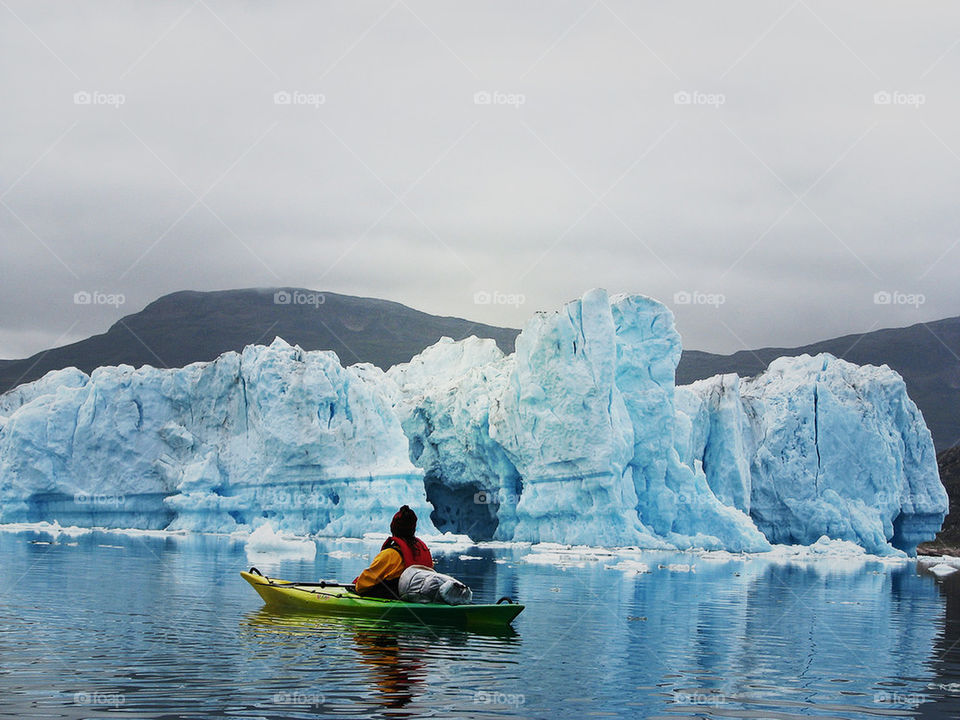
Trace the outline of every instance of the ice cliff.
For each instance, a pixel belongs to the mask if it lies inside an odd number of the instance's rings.
[[[592,291],[557,312],[534,315],[518,338],[515,353],[505,356],[490,339],[442,340],[387,373],[367,364],[344,368],[330,352],[306,352],[278,341],[179,369],[100,368],[88,376],[74,369],[59,371],[0,396],[0,522],[50,520],[73,524],[224,531],[270,522],[283,531],[353,536],[384,529],[396,505],[411,504],[421,517],[421,532],[451,531],[482,539],[762,551],[774,543],[814,543],[821,535],[857,542],[872,553],[914,552],[917,542],[934,536],[948,508],[929,433],[901,378],[887,367],[855,366],[830,356],[781,358],[755,379],[720,376],[677,389],[673,383],[682,345],[669,309],[649,297]]]
[[[389,404],[354,372],[341,366],[333,352],[305,352],[278,339],[270,346],[249,346],[241,353],[227,353],[212,362],[168,370],[123,366],[98,368],[87,378],[70,369],[51,374],[20,389],[11,415],[0,419],[0,521],[56,519],[62,524],[228,531],[274,518],[278,527],[292,532],[355,535],[382,529],[399,497],[420,512],[427,530],[431,529],[421,473],[407,458],[407,441]]]

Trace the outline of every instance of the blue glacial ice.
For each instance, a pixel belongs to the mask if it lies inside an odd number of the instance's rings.
[[[58,520],[63,525],[181,529],[228,532],[273,520],[277,531],[357,536],[385,526],[399,498],[418,511],[428,532],[431,528],[421,472],[407,458],[407,441],[391,407],[351,370],[342,367],[333,352],[305,352],[278,339],[270,346],[249,346],[241,353],[226,353],[214,361],[172,370],[123,366],[96,369],[84,383],[73,373],[64,373],[65,383],[52,389],[50,374],[43,379],[45,392],[39,395],[27,387],[19,393],[28,401],[0,420],[0,521]]]
[[[98,369],[89,376],[75,369],[57,371],[0,396],[0,522],[58,521],[63,525],[180,529],[223,532],[250,530],[268,523],[279,532],[357,537],[385,529],[396,506],[407,503],[419,512],[421,533],[448,531],[481,539],[658,548],[766,551],[772,543],[813,544],[822,536],[855,542],[873,554],[909,553],[938,530],[947,509],[930,434],[899,376],[887,367],[856,366],[830,356],[780,358],[754,379],[725,374],[678,389],[673,383],[682,345],[670,310],[651,298],[593,290],[558,311],[534,315],[517,339],[516,352],[505,356],[492,340],[444,338],[411,360],[385,372],[367,363],[344,368],[332,352],[306,352],[280,340],[179,369],[115,367]]]
[[[812,544],[822,535],[856,542],[871,552],[881,553],[891,545],[909,552],[938,531],[947,508],[947,495],[940,482],[932,440],[917,406],[909,399],[902,378],[888,367],[857,366],[826,354],[776,359],[763,374],[745,381],[729,374],[691,384],[684,410],[693,418],[688,459],[702,462],[714,494],[746,510],[770,542]]]

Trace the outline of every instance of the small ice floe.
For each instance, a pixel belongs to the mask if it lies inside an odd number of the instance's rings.
[[[93,532],[92,528],[83,528],[75,526],[62,527],[56,519],[52,522],[45,521],[29,523],[11,523],[0,525],[0,531],[16,533],[31,532],[48,535],[55,541],[62,535],[69,538],[81,536]]]
[[[671,563],[666,565],[660,564],[658,569],[666,569],[671,572],[684,572],[686,573],[695,572],[696,565],[690,564]]]
[[[469,536],[446,532],[440,535],[426,535],[420,537],[433,551],[443,554],[446,553],[461,552],[477,545]]]
[[[832,539],[826,536],[821,536],[816,542],[810,545],[774,545],[771,551],[767,555],[770,559],[797,560],[805,560],[825,557],[843,559],[860,559],[867,555],[866,550],[861,546],[851,541]]]
[[[361,557],[361,554],[343,550],[333,550],[326,553],[328,557],[338,559],[358,558]]]
[[[462,561],[477,560],[483,560],[482,556],[460,555],[458,559]]]
[[[143,529],[133,528],[111,529],[105,529],[95,528],[100,531],[106,532],[134,537],[172,538],[183,537],[189,534],[188,530]]]
[[[274,531],[272,524],[268,522],[257,528],[246,540],[245,551],[248,556],[260,556],[269,555],[312,560],[316,554],[316,545],[314,541],[284,536]]]
[[[538,552],[521,557],[521,562],[540,565],[554,565],[562,568],[571,567],[585,567],[585,561],[576,559],[566,555],[558,553]]]
[[[439,535],[426,535],[422,537],[426,542],[427,538],[433,544],[441,543],[464,544],[474,545],[475,544],[468,535],[458,534],[450,532],[445,532]]]
[[[903,551],[890,547],[887,554],[877,555],[869,553],[861,546],[851,541],[834,539],[822,535],[816,542],[808,546],[796,545],[774,545],[771,551],[764,556],[757,557],[779,563],[789,563],[804,564],[824,572],[847,572],[861,567],[867,563],[882,563],[886,565],[898,565],[907,563],[911,560]]]
[[[757,557],[756,553],[751,554],[740,552],[732,552],[724,550],[696,550],[691,552],[696,555],[700,560],[715,562],[749,562],[752,558]]]
[[[651,571],[648,564],[643,562],[628,560],[624,560],[613,565],[604,565],[604,569],[617,570],[629,575],[642,574],[650,573]]]
[[[573,546],[544,542],[531,546],[531,553],[521,558],[522,562],[534,564],[549,565],[554,565],[564,569],[568,567],[585,567],[587,562],[596,562],[616,558],[615,552],[609,549],[589,546]]]
[[[942,564],[957,568],[960,568],[960,557],[944,555],[942,556],[917,556],[917,564],[922,567]]]
[[[481,541],[475,544],[479,547],[491,549],[510,549],[531,547],[532,543],[530,542],[514,541],[495,541],[489,540],[487,541]]]
[[[941,563],[928,568],[929,572],[938,577],[943,577],[951,574],[957,571],[957,568],[947,564]]]
[[[936,577],[941,578],[951,574],[960,568],[960,557],[944,556],[939,557],[933,556],[921,556],[917,558],[918,567],[922,570],[926,570],[935,575]]]

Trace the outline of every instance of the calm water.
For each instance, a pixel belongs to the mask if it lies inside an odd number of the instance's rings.
[[[685,717],[798,718],[957,717],[960,710],[960,579],[941,582],[909,565],[822,562],[799,565],[647,554],[652,573],[637,575],[603,567],[619,560],[591,561],[567,568],[518,561],[530,550],[461,549],[436,553],[440,568],[469,582],[480,602],[511,594],[528,605],[511,632],[496,636],[270,613],[237,573],[251,564],[240,543],[221,537],[136,537],[98,533],[69,538],[0,532],[0,555],[7,580],[0,592],[0,717],[225,717],[261,718],[396,717],[484,718]],[[300,579],[353,578],[375,545],[320,543],[316,561],[256,561],[269,574]],[[696,563],[693,573],[657,567],[670,563]]]

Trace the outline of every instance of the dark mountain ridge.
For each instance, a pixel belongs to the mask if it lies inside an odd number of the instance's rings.
[[[434,316],[391,301],[295,288],[269,288],[205,292],[183,291],[163,296],[136,313],[121,318],[104,333],[71,344],[47,350],[24,359],[0,361],[0,394],[17,385],[41,377],[51,370],[74,366],[88,373],[99,366],[125,364],[134,366],[179,367],[198,361],[209,361],[230,350],[238,351],[248,344],[269,344],[278,336],[307,350],[334,350],[344,365],[367,361],[384,369],[407,360],[444,336],[460,339],[472,335],[494,339],[504,352],[512,352],[518,330],[491,326],[459,318]]]

